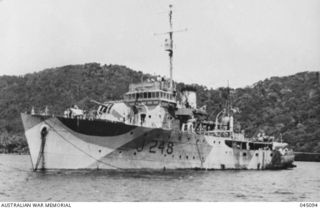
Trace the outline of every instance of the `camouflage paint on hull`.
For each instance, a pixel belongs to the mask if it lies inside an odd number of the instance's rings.
[[[158,128],[151,128],[128,125],[114,122],[98,120],[86,120],[21,114],[33,166],[34,170],[41,153],[41,131],[45,126],[48,130],[42,157],[42,166],[46,169],[160,169],[261,169],[274,168],[272,150],[257,150],[243,149],[228,146],[226,142],[230,138],[217,137],[197,134],[190,132],[183,132],[176,130],[166,130]]]

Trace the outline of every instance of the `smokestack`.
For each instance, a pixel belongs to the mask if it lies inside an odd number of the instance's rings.
[[[181,91],[182,105],[186,107],[186,108],[190,108],[197,109],[197,101],[196,88],[192,86],[185,86]]]

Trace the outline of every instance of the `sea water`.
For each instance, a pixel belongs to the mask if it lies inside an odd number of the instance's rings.
[[[284,170],[266,170],[262,171],[250,170],[226,170],[222,171],[216,170],[211,171],[179,170],[154,171],[150,170],[138,171],[83,170],[72,170],[41,172],[33,172],[31,169],[30,155],[12,155],[0,154],[0,201],[93,201],[105,202],[112,201],[231,201],[320,201],[320,163],[312,162],[295,162],[296,168]]]

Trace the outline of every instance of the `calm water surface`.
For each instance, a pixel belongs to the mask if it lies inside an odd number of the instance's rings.
[[[296,162],[297,167],[290,170],[268,171],[171,171],[96,171],[58,171],[46,173],[37,173],[30,171],[31,163],[28,155],[0,155],[0,201],[320,201],[320,163],[306,162]]]

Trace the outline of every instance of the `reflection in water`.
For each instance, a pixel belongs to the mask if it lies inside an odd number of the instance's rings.
[[[70,170],[42,172],[32,172],[30,162],[29,156],[9,155],[0,155],[0,200],[3,201],[319,201],[320,178],[318,172],[320,169],[320,163],[302,162],[296,162],[297,168],[289,170],[265,171],[236,171],[232,170],[220,171],[169,170],[163,171],[157,171],[147,170],[139,171],[135,170],[123,171],[101,170]]]

